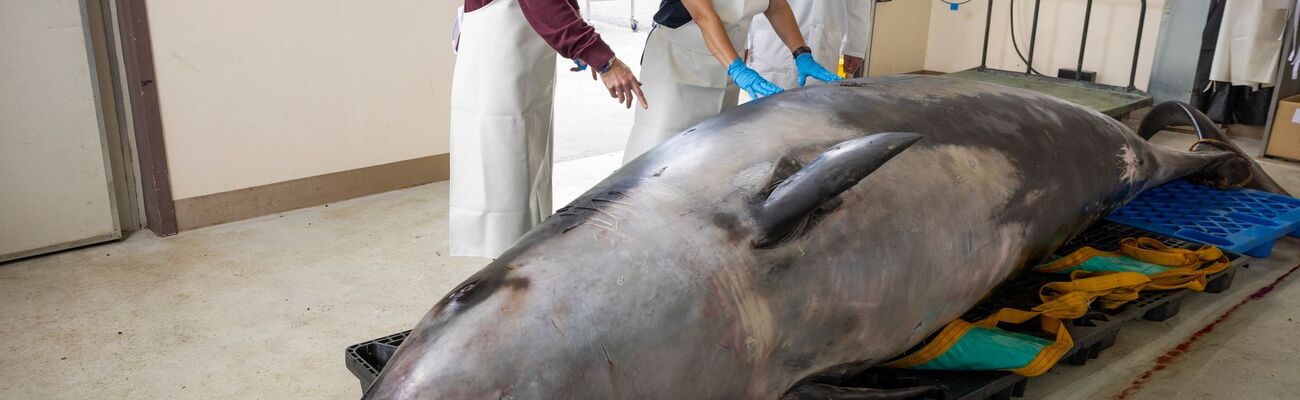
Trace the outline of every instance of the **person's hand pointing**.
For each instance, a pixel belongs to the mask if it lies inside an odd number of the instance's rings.
[[[608,69],[599,73],[599,75],[612,97],[617,99],[628,108],[632,106],[634,99],[639,102],[640,106],[644,109],[648,109],[648,103],[641,89],[641,84],[631,69],[619,60],[615,58],[610,61]]]

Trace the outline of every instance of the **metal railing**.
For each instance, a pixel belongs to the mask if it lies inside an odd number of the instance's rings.
[[[1136,76],[1147,9],[1147,0],[1140,0],[1141,7],[1138,18],[1137,30],[1133,52],[1129,81],[1127,89],[1132,90],[1137,90],[1135,86]],[[1079,48],[1079,55],[1076,66],[1074,80],[1081,80],[1083,75],[1083,65],[1093,4],[1094,0],[1087,0],[1082,33]],[[1032,65],[1035,50],[1041,0],[1034,0],[1034,8],[1028,53],[1025,75],[1029,75],[1035,72]],[[982,54],[979,69],[984,70],[988,69],[987,64],[991,26],[991,21],[995,0],[989,0],[987,12]],[[1010,21],[1013,25],[1016,21]]]
[[[629,15],[627,25],[628,28],[635,32],[639,32],[639,22],[636,18],[636,0],[629,0]],[[585,17],[589,20],[592,19],[592,10],[591,6],[592,0],[584,0],[584,6],[582,11],[585,13]],[[595,0],[598,1],[611,1],[609,0]]]

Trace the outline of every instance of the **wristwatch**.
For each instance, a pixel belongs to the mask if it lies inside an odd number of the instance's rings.
[[[596,70],[601,74],[603,74],[609,71],[612,67],[615,59],[611,58],[604,66]]]

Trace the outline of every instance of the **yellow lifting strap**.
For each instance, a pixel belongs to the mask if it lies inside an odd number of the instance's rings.
[[[964,335],[974,327],[995,328],[1001,323],[1021,324],[1036,317],[1040,319],[1041,329],[1056,336],[1054,341],[1043,349],[1025,366],[1010,371],[1023,376],[1031,377],[1043,374],[1053,366],[1072,348],[1074,343],[1063,322],[1039,312],[1032,312],[1005,308],[973,324],[960,319],[952,321],[937,334],[934,339],[918,350],[889,364],[892,368],[910,368],[926,363],[949,351]]]
[[[1150,276],[1152,283],[1146,288],[1154,290],[1169,290],[1185,288],[1197,291],[1204,291],[1207,277],[1227,269],[1230,263],[1223,251],[1213,245],[1204,245],[1196,250],[1171,248],[1159,241],[1149,238],[1126,238],[1121,241],[1121,252],[1125,255],[1146,262],[1173,268],[1168,271]]]
[[[1092,272],[1077,270],[1071,272],[1069,282],[1051,282],[1040,289],[1040,299],[1045,303],[1033,309],[1056,318],[1071,319],[1081,317],[1093,301],[1098,301],[1103,308],[1112,309],[1137,299],[1141,290],[1171,290],[1184,288],[1196,291],[1204,291],[1208,276],[1225,270],[1230,264],[1226,256],[1218,247],[1207,245],[1195,250],[1171,248],[1152,238],[1126,238],[1120,241],[1120,252],[1103,252],[1090,247],[1085,247],[1055,261],[1035,268],[1039,272],[1058,272],[1078,266],[1093,257],[1128,257],[1152,264],[1168,267],[1164,272],[1148,275],[1135,272]]]
[[[1140,261],[1165,267],[1165,271],[1149,275],[1137,272],[1092,272],[1084,270],[1071,270],[1070,281],[1049,283],[1040,288],[1039,296],[1044,303],[1028,311],[1005,308],[982,320],[972,323],[958,319],[948,324],[928,343],[920,349],[888,365],[897,368],[908,368],[924,364],[946,353],[974,327],[994,328],[1002,322],[1017,324],[1039,317],[1043,331],[1056,335],[1055,341],[1043,349],[1029,364],[1011,371],[1020,375],[1032,377],[1047,372],[1074,344],[1062,321],[1082,317],[1094,301],[1106,309],[1112,309],[1137,299],[1142,290],[1169,290],[1185,288],[1197,291],[1205,290],[1207,276],[1223,271],[1230,265],[1226,255],[1216,247],[1207,245],[1195,250],[1171,248],[1152,238],[1126,238],[1121,240],[1119,252],[1107,252],[1088,247],[1084,247],[1062,258],[1035,268],[1039,272],[1061,272],[1081,265],[1093,257],[1129,257]]]
[[[1040,290],[1039,296],[1044,303],[1032,309],[1057,319],[1075,319],[1083,316],[1094,301],[1100,299],[1103,308],[1111,309],[1138,298],[1140,290],[1151,283],[1149,276],[1134,272],[1126,272],[1091,274],[1084,271],[1074,271],[1070,276],[1072,281],[1047,283]]]
[[[966,333],[976,325],[958,318],[948,324],[929,342],[915,352],[888,364],[891,368],[908,368],[923,364],[938,357],[951,349]]]
[[[1072,338],[1061,320],[1047,316],[1038,312],[1029,312],[1007,308],[1003,308],[997,313],[976,323],[976,325],[991,328],[996,327],[997,323],[1006,322],[1015,324],[1026,322],[1035,317],[1039,318],[1043,330],[1056,335],[1053,343],[1047,346],[1026,366],[1011,371],[1022,376],[1032,377],[1040,375],[1046,372],[1060,360],[1073,346]]]

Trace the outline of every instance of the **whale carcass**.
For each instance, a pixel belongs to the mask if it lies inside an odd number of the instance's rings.
[[[833,387],[834,381],[898,356],[959,316],[1014,273],[1044,258],[1068,239],[1145,189],[1182,177],[1282,191],[1199,113],[1175,102],[1155,107],[1137,135],[1112,118],[1062,100],[998,85],[929,76],[895,76],[808,87],[747,104],[692,127],[625,166],[535,228],[498,259],[456,287],[427,313],[366,393],[366,399],[774,399],[812,394],[819,398],[884,398],[911,395]],[[1144,139],[1165,126],[1192,125],[1206,140],[1190,152],[1177,152],[1151,146]]]

